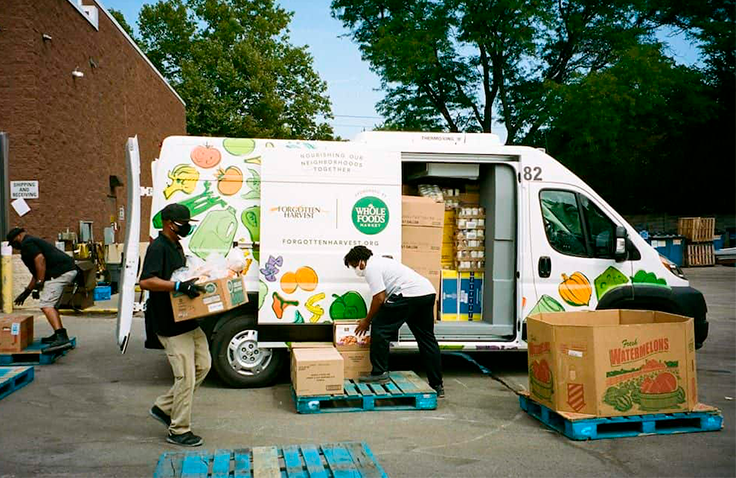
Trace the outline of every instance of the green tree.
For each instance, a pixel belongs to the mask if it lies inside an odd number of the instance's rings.
[[[280,7],[272,0],[169,0],[142,7],[138,21],[142,49],[187,103],[187,129],[190,134],[244,137],[328,139],[333,135],[332,129],[324,120],[332,117],[330,101],[326,94],[326,85],[312,68],[313,59],[305,47],[292,46],[288,36],[288,27],[292,14]]]
[[[598,0],[576,0],[561,2],[550,0],[332,0],[332,15],[341,20],[359,46],[364,57],[381,78],[387,96],[377,107],[386,116],[389,127],[403,127],[491,132],[495,110],[508,131],[510,143],[526,143],[548,120],[555,108],[550,96],[556,86],[573,83],[590,72],[610,66],[626,49],[653,35],[651,12],[638,0],[611,3]]]
[[[115,19],[130,37],[135,40],[135,36],[132,28],[127,22],[124,15],[121,11],[112,8],[108,10]]]

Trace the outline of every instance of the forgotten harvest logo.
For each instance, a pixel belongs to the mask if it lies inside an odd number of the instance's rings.
[[[383,231],[387,226],[389,219],[389,215],[388,208],[384,201],[374,196],[368,196],[362,198],[356,202],[353,208],[352,215],[353,223],[357,230],[368,235],[374,235]]]

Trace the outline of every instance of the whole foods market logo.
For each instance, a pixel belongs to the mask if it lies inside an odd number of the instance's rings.
[[[353,223],[358,230],[363,233],[369,235],[377,234],[383,231],[388,224],[389,218],[389,213],[388,208],[384,201],[374,196],[366,196],[357,201],[353,208],[352,217]]]

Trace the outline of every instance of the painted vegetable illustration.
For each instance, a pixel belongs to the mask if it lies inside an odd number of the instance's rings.
[[[348,291],[341,296],[333,293],[334,300],[330,306],[329,313],[332,320],[354,320],[366,318],[367,311],[366,304],[363,298],[358,292],[352,291]]]
[[[231,196],[237,193],[242,188],[243,182],[243,174],[236,166],[231,166],[225,169],[219,169],[217,173],[217,179],[218,181],[217,186],[220,193],[226,196]]]
[[[627,412],[637,405],[640,410],[647,411],[656,411],[668,409],[679,408],[679,404],[684,403],[686,399],[686,393],[684,389],[678,386],[678,379],[676,373],[663,364],[657,362],[649,361],[639,369],[625,370],[616,373],[633,375],[631,378],[607,389],[602,401],[620,412]],[[664,362],[676,368],[677,363]],[[607,376],[613,374],[609,372]]]
[[[600,301],[604,294],[610,290],[629,282],[629,279],[616,268],[613,266],[609,266],[603,273],[596,278],[594,282],[595,286],[597,299]]]
[[[282,297],[275,291],[272,295],[273,300],[272,305],[272,309],[278,319],[282,319],[284,314],[285,309],[290,306],[298,306],[300,301],[291,301],[287,300]]]
[[[246,179],[246,184],[250,190],[241,196],[244,199],[260,199],[260,176],[258,172],[254,169],[248,169],[249,173],[252,174],[250,178]]]
[[[587,278],[580,272],[574,272],[569,278],[566,274],[562,274],[562,281],[559,285],[558,290],[561,297],[565,302],[573,306],[585,306],[589,305],[592,294],[592,288],[590,283]]]
[[[210,211],[199,226],[197,227],[190,240],[189,245],[189,249],[196,255],[201,258],[206,260],[207,256],[212,253],[220,253],[225,257],[232,247],[234,238],[237,230],[237,221],[235,217],[235,208],[229,207],[224,210]]]
[[[169,199],[176,192],[181,191],[187,194],[191,194],[196,188],[199,177],[199,171],[191,165],[185,164],[178,164],[173,170],[168,173],[168,177],[172,182],[165,188],[163,192],[165,199]]]
[[[295,311],[295,316],[294,323],[297,324],[301,324],[305,323],[304,317],[302,315],[298,310]]]
[[[545,400],[549,400],[554,392],[552,381],[552,373],[546,359],[542,359],[539,361],[534,361],[531,365],[529,371],[530,388],[534,395]]]
[[[223,206],[227,206],[227,202],[216,196],[210,191],[211,183],[210,181],[204,181],[204,190],[201,194],[189,198],[178,203],[187,207],[190,211],[191,217],[195,217],[218,205]],[[161,213],[160,211],[153,217],[153,224],[156,229],[162,229],[162,224]]]
[[[325,310],[320,306],[316,303],[320,301],[326,297],[324,293],[318,293],[311,297],[306,301],[305,306],[310,313],[314,314],[310,318],[310,322],[314,323],[318,322],[323,315],[324,315]]]
[[[557,301],[549,295],[542,295],[542,296],[532,309],[528,315],[529,316],[541,313],[564,312],[564,307]]]
[[[259,281],[259,307],[258,305],[259,310],[262,308],[267,296],[268,292],[268,287],[263,281]]]
[[[666,279],[662,278],[658,278],[655,273],[647,272],[643,270],[639,270],[631,279],[631,283],[636,283],[654,285],[666,287],[670,287],[667,284]]]
[[[209,145],[200,146],[194,148],[190,154],[191,161],[197,166],[206,169],[212,168],[218,165],[221,160],[221,154],[219,150]]]
[[[296,272],[288,272],[284,273],[280,281],[282,290],[287,294],[292,294],[299,288],[308,292],[315,290],[318,284],[318,277],[315,271],[310,267],[304,266],[299,268]]]
[[[253,206],[246,209],[241,213],[241,222],[246,227],[250,234],[250,240],[255,243],[260,242],[260,206]]]
[[[256,145],[254,139],[238,138],[231,138],[223,140],[223,146],[227,152],[233,155],[238,156],[248,155],[254,151]]]

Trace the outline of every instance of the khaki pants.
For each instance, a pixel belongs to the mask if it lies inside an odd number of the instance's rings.
[[[169,432],[177,435],[191,431],[191,413],[194,393],[203,381],[210,369],[211,359],[206,336],[200,327],[192,331],[180,335],[168,337],[158,336],[164,347],[174,375],[174,384],[170,390],[156,399],[155,405],[172,418]]]

